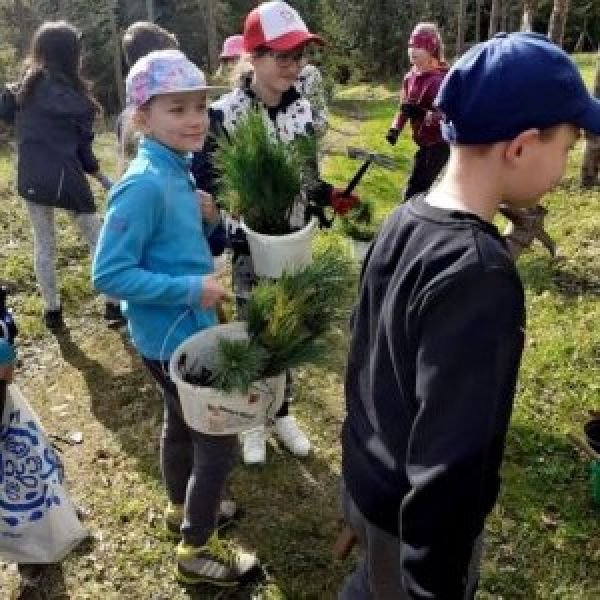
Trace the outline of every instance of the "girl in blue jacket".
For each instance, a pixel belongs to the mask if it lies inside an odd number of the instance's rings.
[[[162,50],[149,53],[134,64],[126,80],[129,123],[142,135],[137,154],[121,180],[112,188],[93,266],[93,283],[96,288],[123,300],[131,337],[146,366],[161,388],[166,408],[161,443],[161,467],[169,501],[165,518],[168,528],[181,533],[182,540],[177,549],[177,577],[185,583],[207,582],[223,586],[235,585],[257,565],[254,556],[237,550],[225,552],[215,533],[218,512],[226,479],[235,458],[237,436],[209,436],[189,428],[183,418],[176,387],[168,375],[168,359],[179,344],[198,331],[216,324],[215,304],[227,294],[214,277],[213,259],[206,239],[219,220],[219,214],[208,194],[198,195],[189,169],[192,152],[202,147],[208,126],[206,99],[208,88],[203,73],[178,50]]]

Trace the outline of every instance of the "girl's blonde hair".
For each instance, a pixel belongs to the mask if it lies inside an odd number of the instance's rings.
[[[120,120],[120,129],[119,134],[117,172],[119,178],[123,175],[130,160],[135,156],[141,132],[136,119],[138,108],[130,106],[121,113]]]
[[[237,62],[231,71],[229,81],[231,87],[235,88],[239,87],[241,82],[254,72],[254,68],[251,61],[252,55],[251,53],[243,53],[239,58]]]
[[[437,39],[439,49],[438,56],[434,56],[441,62],[445,60],[445,50],[443,40],[439,29],[436,23],[432,22],[419,22],[414,28],[411,35],[424,33],[433,36]]]

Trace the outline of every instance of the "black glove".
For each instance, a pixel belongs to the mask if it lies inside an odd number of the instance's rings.
[[[393,146],[396,144],[400,133],[398,129],[393,127],[391,127],[388,131],[385,137],[389,144]]]
[[[405,102],[401,104],[401,111],[403,115],[410,119],[422,119],[425,117],[427,110],[414,103]]]
[[[240,256],[250,255],[250,249],[248,244],[246,235],[241,227],[237,227],[234,232],[230,228],[229,242],[233,252],[232,262],[235,263]]]

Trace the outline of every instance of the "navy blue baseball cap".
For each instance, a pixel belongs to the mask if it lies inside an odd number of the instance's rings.
[[[576,65],[566,53],[546,37],[540,34],[519,32],[515,33],[499,33],[492,38],[471,48],[450,69],[437,95],[435,106],[445,115],[441,125],[443,137],[450,143],[463,144],[485,144],[512,139],[531,127],[542,129],[567,123],[600,136],[600,102],[589,94]]]

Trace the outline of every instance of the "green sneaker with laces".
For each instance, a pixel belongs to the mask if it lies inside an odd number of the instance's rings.
[[[178,540],[181,538],[181,526],[183,519],[183,505],[173,503],[169,502],[164,513],[164,524],[165,530],[171,539]],[[242,512],[237,506],[236,502],[231,499],[223,499],[220,504],[217,519],[217,529],[222,531],[232,526],[237,519],[242,515]]]
[[[204,546],[198,547],[187,545],[181,541],[177,547],[176,553],[177,563],[176,578],[181,583],[189,585],[204,583],[215,585],[221,587],[234,587],[250,579],[253,573],[258,572],[260,568],[259,562],[255,555],[239,549],[232,542],[220,540],[214,533]]]

